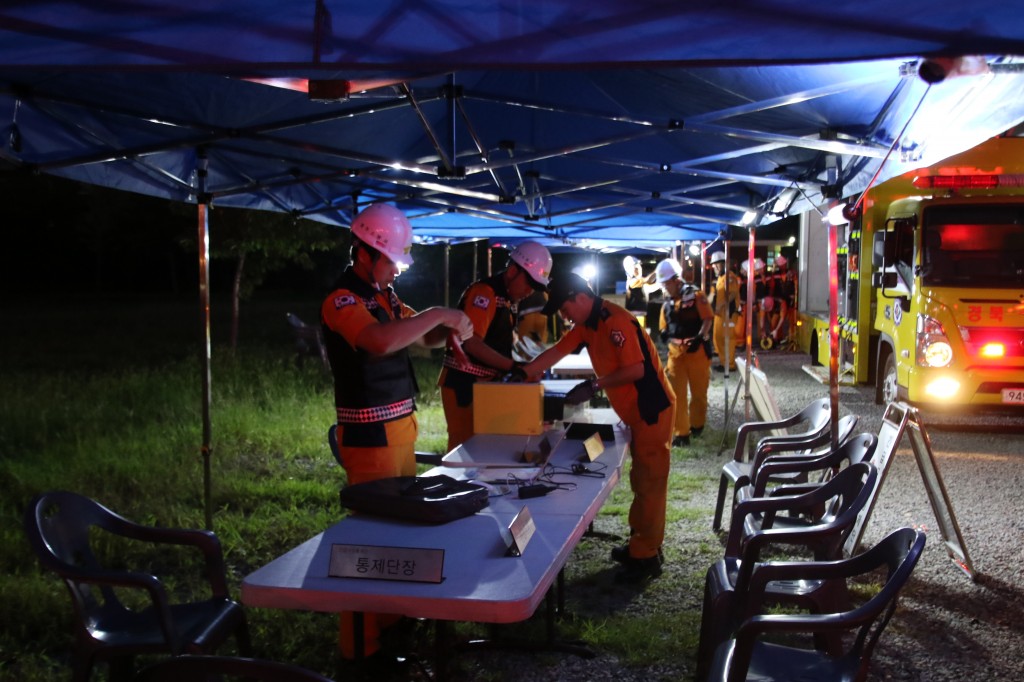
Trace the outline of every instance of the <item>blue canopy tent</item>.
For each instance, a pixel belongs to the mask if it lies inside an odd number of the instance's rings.
[[[682,240],[710,240],[750,212],[756,225],[821,206],[914,167],[928,165],[1024,121],[1024,76],[1019,74],[1024,53],[1024,13],[1018,2],[928,3],[918,0],[841,0],[811,7],[801,0],[716,1],[436,0],[302,0],[207,0],[201,10],[167,0],[79,3],[39,0],[0,8],[0,168],[38,172],[197,204],[199,243],[206,244],[208,207],[233,206],[285,212],[345,227],[366,201],[390,200],[406,211],[420,240],[539,238],[570,246],[591,242],[663,248]],[[207,321],[203,452],[209,453],[209,342]]]
[[[7,165],[194,203],[198,167],[208,167],[203,198],[214,204],[290,212],[345,227],[357,202],[391,199],[407,210],[422,238],[525,237],[667,242],[716,234],[722,224],[738,224],[747,210],[762,210],[764,221],[822,204],[822,194],[858,193],[871,181],[936,161],[1016,125],[1024,116],[1024,80],[1012,55],[1024,55],[1024,13],[1013,3],[835,2],[811,9],[797,0],[746,2],[590,2],[519,0],[515,2],[306,0],[302,2],[212,0],[195,10],[167,0],[83,3],[42,1],[0,8],[0,126],[6,132],[0,160]]]

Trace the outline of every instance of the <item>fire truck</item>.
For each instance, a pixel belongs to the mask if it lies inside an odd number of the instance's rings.
[[[837,227],[839,382],[874,385],[877,404],[903,400],[927,409],[1003,408],[1024,413],[1024,138],[1004,135],[930,167],[909,172],[868,189],[848,223]],[[818,212],[803,215],[800,228],[799,292],[796,342],[816,365],[829,366],[828,305],[828,227]]]

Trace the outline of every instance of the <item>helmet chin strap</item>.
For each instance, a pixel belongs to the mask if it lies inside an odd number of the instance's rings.
[[[357,262],[357,268],[365,271],[367,282],[373,286],[377,291],[381,291],[380,285],[375,276],[374,271],[375,265],[381,256],[381,254],[364,243],[360,241],[358,251],[365,253],[369,260],[369,267],[361,266],[358,261],[359,257],[358,252],[356,256]]]

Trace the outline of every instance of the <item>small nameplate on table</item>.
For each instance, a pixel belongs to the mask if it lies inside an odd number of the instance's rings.
[[[505,539],[509,555],[518,557],[522,555],[526,548],[536,529],[535,523],[528,508],[524,506],[508,526]]]
[[[584,440],[583,445],[586,453],[586,457],[591,461],[593,461],[604,452],[604,447],[603,441],[600,434],[596,432]]]
[[[434,583],[443,582],[443,571],[444,549],[394,547],[365,545],[333,544],[331,551],[331,557],[328,575],[334,577]]]

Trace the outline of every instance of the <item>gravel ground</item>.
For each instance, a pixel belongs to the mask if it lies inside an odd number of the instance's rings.
[[[1019,494],[1024,478],[1024,418],[998,416],[952,417],[923,413],[923,419],[976,575],[974,582],[950,561],[935,521],[909,441],[905,437],[893,459],[863,539],[869,546],[897,527],[916,526],[929,532],[926,550],[875,653],[869,679],[929,681],[1020,680],[1024,675],[1021,662],[1024,603],[1024,498]],[[719,452],[725,413],[737,381],[730,377],[726,401],[726,380],[719,373],[712,381],[708,433],[684,453],[674,455],[673,471],[705,477],[708,483],[684,503],[688,509],[706,509],[706,515],[690,514],[670,524],[665,550],[667,559],[665,575],[641,590],[611,586],[612,567],[595,577],[589,558],[605,557],[615,541],[585,539],[567,567],[568,609],[588,619],[615,612],[664,615],[666,623],[690,617],[699,625],[703,574],[723,540],[709,529],[721,464],[731,455],[731,447]],[[693,679],[693,653],[647,666],[629,666],[606,652],[589,659],[563,654],[514,654],[504,651],[462,657],[455,678],[526,680],[666,680]],[[828,395],[827,388],[802,369],[807,356],[774,351],[758,358],[783,414],[791,414],[809,401]],[[873,403],[873,388],[840,386],[840,413],[860,415],[858,431],[878,433],[884,411]],[[618,517],[599,517],[595,530],[623,534]],[[744,416],[742,400],[730,417],[729,430],[733,432]]]

